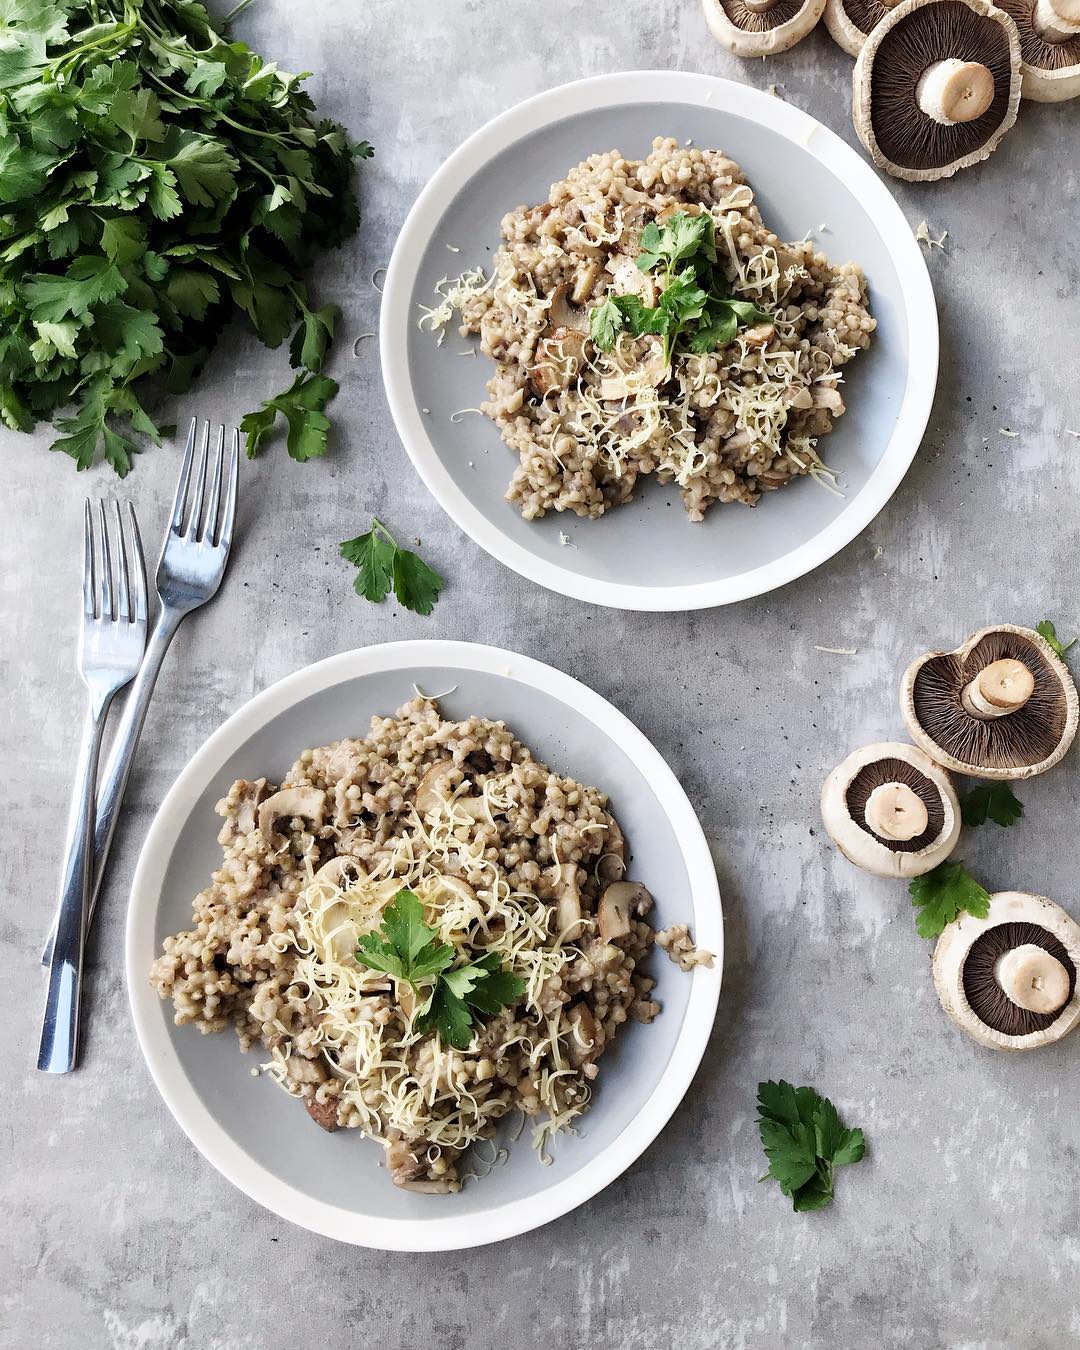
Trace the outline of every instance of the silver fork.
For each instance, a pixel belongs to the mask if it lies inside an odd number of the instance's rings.
[[[212,469],[210,465],[210,425],[206,421],[199,436],[199,418],[191,419],[185,454],[157,569],[156,584],[160,607],[139,671],[126,701],[98,790],[87,929],[92,920],[119,811],[148,708],[165,655],[185,615],[209,601],[218,591],[229,555],[235,522],[239,460],[239,431],[232,427],[227,484],[225,480],[225,426],[219,426]],[[43,964],[50,963],[57,928],[55,921],[41,959]],[[191,481],[197,442],[201,442],[193,486]]]
[[[114,567],[105,503],[100,501],[96,540],[91,505],[87,499],[84,516],[83,614],[78,649],[79,673],[89,692],[89,707],[84,726],[69,822],[68,838],[37,1069],[54,1073],[70,1072],[77,1063],[82,969],[88,923],[94,820],[94,790],[101,739],[107,713],[114,695],[135,676],[143,655],[147,625],[147,585],[135,510],[129,505],[126,531],[118,502],[114,503],[116,560]]]

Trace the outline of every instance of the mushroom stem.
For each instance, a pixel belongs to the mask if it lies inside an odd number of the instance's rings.
[[[961,700],[964,708],[972,716],[981,720],[991,720],[1006,716],[1017,711],[1025,705],[1034,691],[1035,683],[1033,674],[1025,664],[1015,658],[1002,658],[985,667],[962,691]]]
[[[869,795],[865,809],[865,822],[879,838],[902,842],[906,842],[924,833],[928,826],[928,810],[921,798],[909,785],[898,782],[880,784]]]
[[[994,970],[995,979],[1011,1002],[1033,1013],[1046,1015],[1058,1011],[1068,1001],[1070,977],[1066,967],[1046,950],[1035,944],[1024,944],[1009,951],[999,958]]]
[[[1033,25],[1038,35],[1048,42],[1055,43],[1066,42],[1080,35],[1080,0],[1037,0],[1033,14]]]
[[[762,14],[767,13],[774,8],[778,0],[743,0],[744,7],[751,12],[757,14]]]
[[[947,126],[974,121],[988,110],[994,100],[994,78],[992,72],[983,64],[976,62],[964,62],[954,57],[932,63],[923,71],[916,86],[916,99],[924,114],[939,124]]]

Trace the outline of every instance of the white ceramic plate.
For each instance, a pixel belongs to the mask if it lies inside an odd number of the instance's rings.
[[[384,382],[398,431],[422,479],[455,522],[494,557],[535,582],[578,599],[629,609],[680,610],[726,604],[774,589],[812,570],[856,537],[889,500],[915,455],[929,416],[937,377],[938,331],[931,283],[911,227],[873,169],[837,136],[793,105],[748,87],[703,75],[669,72],[633,72],[583,80],[534,97],[491,121],[448,158],[417,199],[397,240],[384,288],[380,340]],[[701,524],[688,522],[676,489],[648,480],[634,499],[596,521],[553,512],[529,523],[503,497],[517,460],[488,419],[449,416],[483,402],[492,362],[460,355],[478,344],[449,332],[442,346],[416,326],[421,304],[431,304],[435,283],[472,265],[490,266],[503,214],[523,203],[546,200],[550,185],[590,153],[616,148],[631,158],[644,157],[655,135],[668,135],[729,153],[744,167],[765,221],[783,237],[799,238],[826,225],[817,242],[834,262],[858,261],[868,276],[872,310],[880,323],[872,347],[845,369],[846,413],[820,447],[825,460],[841,475],[842,500],[807,478],[766,496],[757,508],[715,505]]]
[[[332,657],[286,678],[251,700],[210,737],[171,787],[149,832],[135,874],[127,931],[126,964],[131,1005],[140,1046],[166,1105],[197,1148],[228,1180],[279,1216],[327,1236],[364,1246],[401,1250],[443,1250],[485,1244],[541,1226],[590,1198],[627,1168],[659,1133],[685,1093],[701,1059],[713,1024],[721,983],[723,928],[717,881],[708,846],[689,800],[658,752],[620,712],[581,683],[541,663],[503,650],[458,642],[418,641],[372,647]],[[221,860],[213,805],[239,776],[280,778],[302,749],[366,732],[372,714],[391,712],[413,696],[413,683],[433,694],[452,689],[440,702],[449,718],[476,713],[504,721],[549,766],[606,790],[629,842],[633,878],[644,882],[656,896],[655,926],[687,922],[699,944],[717,954],[716,967],[685,974],[658,952],[650,963],[664,1011],[651,1026],[627,1025],[602,1062],[595,1098],[576,1135],[556,1139],[551,1167],[541,1166],[524,1135],[512,1148],[509,1162],[451,1196],[419,1196],[394,1187],[382,1165],[383,1149],[350,1129],[328,1134],[269,1079],[248,1072],[265,1054],[242,1055],[232,1031],[204,1037],[195,1027],[175,1028],[171,1009],[148,986],[148,970],[165,936],[191,926],[191,902]]]

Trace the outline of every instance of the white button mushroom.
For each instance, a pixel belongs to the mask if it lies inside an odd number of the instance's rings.
[[[745,58],[765,57],[788,50],[808,35],[824,12],[826,0],[804,0],[793,14],[788,0],[703,0],[704,13],[711,32],[721,44],[736,55]]]
[[[946,927],[936,945],[932,965],[935,987],[944,1010],[971,1038],[990,1048],[1012,1051],[1030,1050],[1059,1040],[1080,1024],[1080,1002],[1076,988],[1080,956],[1080,926],[1064,910],[1046,898],[1023,892],[1001,892],[991,895],[988,914],[980,919],[966,912]]]
[[[984,779],[1021,779],[1045,772],[1059,762],[1073,741],[1080,716],[1076,686],[1067,667],[1037,631],[1013,625],[998,625],[978,631],[953,652],[926,652],[910,665],[901,683],[901,708],[911,737],[932,759],[955,772]]]
[[[897,742],[883,742],[861,748],[846,758],[825,780],[821,796],[822,818],[829,836],[846,859],[872,874],[889,877],[910,877],[925,873],[946,859],[956,845],[961,823],[959,803],[948,774],[916,747]]]

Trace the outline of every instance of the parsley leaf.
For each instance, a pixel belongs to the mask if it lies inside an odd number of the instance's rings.
[[[1058,637],[1054,623],[1049,620],[1045,619],[1036,624],[1036,630],[1044,639],[1059,658],[1064,659],[1065,655],[1077,641],[1075,637],[1067,643],[1062,643]]]
[[[767,1176],[777,1181],[783,1194],[791,1199],[796,1213],[820,1209],[832,1202],[835,1167],[858,1162],[865,1154],[865,1139],[861,1129],[845,1129],[832,1102],[807,1086],[797,1088],[782,1080],[759,1083],[758,1091],[758,1125],[761,1142],[769,1163]]]
[[[613,348],[617,336],[624,326],[624,315],[613,297],[609,297],[592,309],[590,316],[590,335],[593,342],[603,351],[609,351]]]
[[[366,533],[340,545],[340,555],[359,569],[353,586],[358,594],[375,603],[382,603],[392,587],[397,598],[404,607],[424,616],[430,615],[444,584],[444,580],[415,553],[400,548],[393,536],[382,522],[373,517],[371,529]]]
[[[301,372],[289,389],[265,402],[260,410],[244,415],[239,428],[246,438],[246,454],[253,459],[274,427],[279,413],[284,416],[287,426],[287,449],[290,457],[300,462],[325,455],[330,424],[323,410],[339,388],[337,383],[328,377]]]
[[[964,796],[961,803],[963,822],[970,827],[982,826],[988,819],[1003,827],[1011,826],[1024,815],[1023,803],[1014,795],[1009,782],[981,782]]]
[[[986,917],[989,912],[989,893],[966,870],[960,862],[945,861],[930,871],[911,880],[909,890],[913,904],[918,910],[916,925],[918,933],[925,938],[935,938],[964,911],[978,918]]]
[[[412,891],[403,887],[383,913],[380,931],[366,933],[360,938],[356,958],[359,963],[409,984],[419,994],[422,986],[431,985],[426,999],[413,1015],[413,1026],[422,1033],[434,1026],[445,1043],[459,1049],[467,1049],[473,1037],[474,1012],[492,1015],[519,999],[526,989],[523,981],[502,967],[499,953],[487,952],[479,960],[451,969],[456,956],[455,948],[439,939],[437,930],[425,923],[422,903]]]

